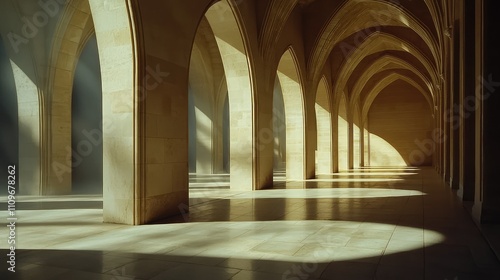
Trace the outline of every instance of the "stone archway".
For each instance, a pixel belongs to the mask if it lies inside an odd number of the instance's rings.
[[[81,52],[87,41],[95,32],[88,0],[77,0],[66,6],[58,24],[57,33],[54,37],[51,59],[52,66],[49,73],[50,81],[48,86],[50,95],[48,128],[46,128],[47,142],[47,177],[43,189],[43,195],[66,194],[71,193],[72,169],[72,157],[79,151],[73,151],[71,143],[71,106],[74,72]]]
[[[282,56],[278,66],[277,73],[282,90],[285,109],[287,142],[286,145],[286,174],[287,179],[298,180],[303,180],[307,178],[306,162],[305,139],[305,109],[303,91],[303,85],[296,59],[292,48],[291,47],[286,50]]]
[[[221,56],[225,73],[228,93],[230,124],[230,186],[234,189],[238,189],[253,190],[255,183],[253,158],[254,160],[254,112],[253,114],[254,98],[253,85],[251,79],[251,73],[247,55],[247,49],[237,21],[229,4],[225,1],[219,1],[214,4],[207,10],[205,15],[213,31]]]

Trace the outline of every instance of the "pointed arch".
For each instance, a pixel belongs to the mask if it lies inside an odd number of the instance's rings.
[[[397,5],[389,2],[378,0],[369,0],[367,1],[348,1],[344,3],[340,9],[333,14],[318,36],[313,47],[308,61],[309,77],[310,80],[315,81],[319,80],[321,71],[331,52],[336,45],[352,34],[360,31],[365,28],[375,28],[388,25],[399,26],[409,28],[415,31],[429,47],[434,57],[439,57],[439,48],[426,27],[421,22],[408,12]],[[354,23],[351,18],[354,13],[358,19],[364,19],[367,23],[363,28]],[[379,12],[384,10],[384,14]]]
[[[433,152],[433,146],[426,143],[424,149],[420,141],[426,141],[431,135],[434,124],[432,113],[434,109],[420,86],[411,79],[398,73],[386,77],[369,92],[363,113],[368,125],[368,136],[369,140],[368,149],[369,158],[368,165],[373,166],[419,166],[432,164]],[[412,104],[406,107],[405,104]],[[394,133],[395,129],[399,133]],[[408,126],[409,121],[412,125]]]
[[[58,24],[52,45],[51,63],[52,67],[49,68],[49,85],[50,103],[48,108],[49,118],[47,132],[47,155],[45,164],[48,174],[43,185],[42,193],[46,195],[63,194],[71,194],[72,170],[71,121],[71,104],[73,88],[73,79],[77,63],[81,52],[87,41],[95,32],[89,4],[87,0],[74,0],[71,5],[66,5]]]
[[[400,80],[405,82],[415,88],[419,92],[423,95],[428,104],[430,110],[434,109],[433,101],[430,97],[428,91],[421,87],[421,85],[416,82],[412,79],[408,77],[398,73],[392,73],[379,81],[370,91],[363,103],[363,106],[361,112],[363,120],[366,120],[369,111],[371,106],[378,95],[385,88],[396,81]]]
[[[359,47],[354,51],[350,53],[348,57],[344,60],[340,69],[338,81],[336,82],[334,91],[343,90],[354,71],[367,56],[377,53],[382,53],[391,50],[400,51],[411,54],[416,60],[422,64],[423,69],[417,71],[425,77],[429,86],[432,86],[438,83],[439,79],[436,68],[434,67],[432,62],[421,53],[413,44],[400,39],[390,34],[376,32],[367,37]],[[383,54],[381,60],[384,58],[388,58],[392,55]],[[416,66],[412,66],[412,69],[417,69]],[[398,59],[398,61],[402,61],[402,59]]]
[[[254,95],[250,61],[248,57],[248,49],[243,25],[238,21],[237,10],[230,4],[226,1],[220,1],[215,3],[207,10],[205,15],[213,31],[222,58],[228,91],[230,118],[230,184],[231,188],[250,190],[254,189],[256,180],[255,175],[254,159],[255,155],[254,146]]]
[[[434,102],[434,96],[432,95],[434,86],[432,84],[421,72],[412,65],[405,61],[399,58],[388,55],[385,55],[373,62],[363,73],[359,78],[358,76],[357,82],[352,90],[350,102],[350,107],[354,106],[355,102],[361,102],[364,100],[360,100],[362,91],[368,83],[372,77],[383,70],[396,69],[405,69],[409,70],[417,76],[427,87],[426,94],[431,95],[427,97]]]
[[[216,114],[215,101],[216,79],[213,67],[210,46],[202,37],[212,35],[209,27],[206,27],[207,23],[203,20],[198,29],[191,53],[189,72],[189,94],[191,95],[194,107],[195,120],[190,120],[190,123],[195,123],[194,127],[190,127],[190,132],[194,132],[195,139],[189,139],[194,141],[194,147],[190,146],[188,147],[190,151],[194,149],[195,162],[194,167],[190,165],[190,169],[195,169],[197,174],[212,174],[215,169],[215,160],[214,155],[216,142],[215,141],[215,128],[216,124],[215,115]],[[204,32],[210,33],[206,36]]]
[[[307,177],[306,162],[306,156],[305,135],[306,131],[305,126],[305,103],[303,83],[301,77],[299,65],[296,56],[291,46],[282,54],[277,70],[277,75],[282,89],[285,108],[287,141],[286,145],[287,149],[286,154],[286,167],[287,179],[303,180]]]

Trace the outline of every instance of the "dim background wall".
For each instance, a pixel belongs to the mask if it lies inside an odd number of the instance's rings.
[[[384,89],[375,99],[370,109],[368,116],[368,129],[370,133],[369,142],[370,157],[369,162],[369,166],[392,166],[396,165],[421,166],[431,166],[433,158],[431,153],[424,153],[422,148],[418,146],[416,142],[421,142],[431,138],[432,126],[432,115],[428,103],[423,95],[413,87],[402,81],[397,81]],[[415,156],[414,151],[423,151],[419,155],[426,155],[422,158]]]

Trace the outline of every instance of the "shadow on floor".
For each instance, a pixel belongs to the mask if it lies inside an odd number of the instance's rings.
[[[182,280],[209,279],[220,280],[226,279],[241,280],[322,279],[326,280],[339,279],[443,279],[457,280],[468,279],[499,279],[499,274],[483,274],[470,262],[464,262],[459,258],[467,252],[459,250],[451,250],[444,245],[439,245],[426,249],[425,254],[432,257],[426,261],[424,270],[424,250],[397,253],[380,257],[356,258],[351,260],[313,263],[258,259],[208,257],[204,256],[183,256],[171,254],[167,252],[150,254],[102,251],[88,251],[28,250],[17,250],[16,255],[16,273],[7,271],[8,264],[2,264],[0,275],[1,279],[74,280],[104,279],[115,280],[137,279],[172,280]],[[454,259],[445,265],[437,262],[442,258]],[[0,250],[2,256],[8,255],[8,250]]]

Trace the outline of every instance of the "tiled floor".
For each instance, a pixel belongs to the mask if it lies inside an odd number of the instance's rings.
[[[17,205],[19,218],[17,232],[18,245],[16,274],[8,273],[5,265],[6,241],[0,241],[2,269],[0,279],[115,279],[180,279],[185,280],[204,279],[266,280],[343,279],[500,279],[500,264],[455,195],[442,182],[432,169],[374,169],[324,176],[305,182],[276,183],[276,189],[253,192],[234,192],[214,183],[214,178],[195,178],[191,195],[191,213],[156,224],[132,227],[123,225],[101,224],[102,201],[101,197],[83,196],[32,198],[20,198]],[[6,240],[7,232],[4,226],[0,234]],[[227,182],[227,177],[216,179]],[[7,209],[3,202],[0,207]]]

